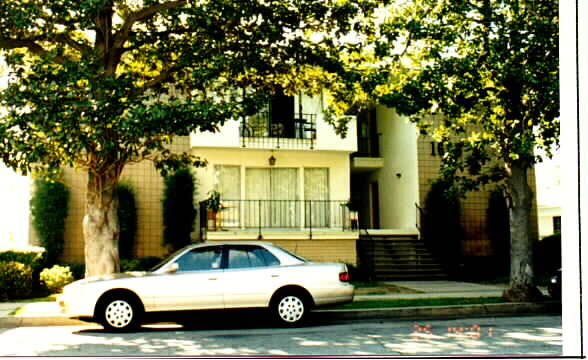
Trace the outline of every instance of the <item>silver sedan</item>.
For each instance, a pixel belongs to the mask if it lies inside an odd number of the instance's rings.
[[[138,327],[148,313],[193,310],[249,308],[268,308],[272,316],[281,324],[290,325],[300,324],[312,307],[347,303],[353,300],[354,287],[349,282],[349,274],[345,264],[312,262],[290,253],[270,243],[238,241],[205,243],[187,246],[173,254],[149,272],[120,273],[80,280],[65,287],[62,295],[58,300],[64,314],[69,317],[101,323],[108,331],[125,331]]]

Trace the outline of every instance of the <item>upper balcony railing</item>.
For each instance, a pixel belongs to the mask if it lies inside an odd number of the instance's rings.
[[[244,120],[241,124],[240,130],[242,147],[265,148],[306,149],[313,149],[317,137],[316,118],[316,114],[295,113],[293,118],[280,118],[276,119],[272,117],[270,111],[264,111],[259,113]]]
[[[349,201],[309,200],[222,200],[222,210],[213,213],[206,208],[206,203],[201,203],[201,214],[208,214],[200,220],[204,231],[239,230],[250,230],[257,231],[260,235],[269,229],[300,232],[308,232],[312,235],[313,230],[346,231],[357,231],[357,212],[351,210],[346,206]]]

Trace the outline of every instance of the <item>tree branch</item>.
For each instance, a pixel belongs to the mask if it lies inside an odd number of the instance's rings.
[[[62,33],[55,36],[55,40],[72,48],[80,52],[81,53],[87,53],[91,51],[91,47],[87,46],[87,45],[74,40],[66,34]]]
[[[36,42],[31,40],[11,39],[4,38],[0,38],[0,48],[5,49],[27,48],[30,52],[39,56],[44,57],[48,56],[51,53]],[[59,64],[64,64],[67,58],[63,56],[53,56],[52,59],[55,62]]]
[[[119,31],[115,36],[115,47],[119,48],[123,48],[125,42],[128,40],[131,30],[135,23],[143,21],[158,13],[162,11],[171,9],[178,8],[187,4],[188,0],[180,0],[178,1],[172,1],[159,4],[141,10],[133,13],[125,20],[122,27]]]

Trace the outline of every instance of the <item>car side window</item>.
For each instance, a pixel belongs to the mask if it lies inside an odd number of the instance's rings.
[[[255,255],[257,257],[263,259],[265,266],[275,266],[280,264],[280,262],[272,253],[265,249],[260,247],[257,247],[252,249],[251,253]]]
[[[278,259],[268,251],[260,247],[237,247],[229,249],[229,262],[228,267],[231,269],[241,268],[260,267],[278,265],[279,263]]]
[[[213,248],[197,248],[181,256],[176,262],[179,267],[178,272],[220,269],[222,256],[222,248],[215,247]]]

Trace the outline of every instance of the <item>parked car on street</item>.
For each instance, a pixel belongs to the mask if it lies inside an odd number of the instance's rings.
[[[548,285],[548,291],[552,298],[556,300],[560,300],[561,298],[562,284],[562,276],[561,269],[559,269],[550,279],[550,281]]]
[[[215,309],[266,308],[270,310],[270,315],[283,325],[295,325],[301,323],[311,308],[326,305],[349,303],[353,300],[354,288],[349,282],[349,273],[346,265],[337,263],[318,263],[309,261],[267,242],[210,242],[190,245],[176,252],[148,272],[119,273],[83,279],[66,286],[58,302],[67,317],[102,323],[105,329],[112,331],[126,331],[137,327],[152,313]]]

